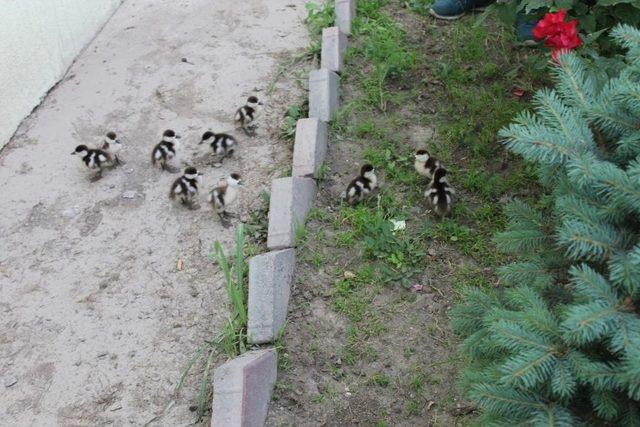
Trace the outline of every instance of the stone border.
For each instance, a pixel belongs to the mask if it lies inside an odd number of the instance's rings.
[[[343,68],[347,39],[346,35],[351,33],[351,24],[356,12],[356,0],[335,0],[336,27],[324,28],[322,37],[321,68],[310,73],[309,80],[309,118],[297,121],[294,147],[292,177],[273,179],[269,210],[267,246],[269,251],[249,259],[248,319],[247,336],[250,344],[269,344],[275,341],[284,327],[295,270],[296,229],[302,225],[316,195],[316,184],[314,178],[318,178],[326,155],[328,135],[327,123],[333,119],[338,109],[339,74]],[[246,352],[216,368],[213,377],[212,427],[260,427],[265,424],[271,399],[277,376],[277,356],[274,347]]]

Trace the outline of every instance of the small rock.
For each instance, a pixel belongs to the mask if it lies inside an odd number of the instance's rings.
[[[131,191],[126,191],[122,194],[122,198],[129,199],[133,199],[136,195],[136,191],[130,190]]]
[[[112,411],[116,411],[122,409],[122,405],[119,403],[117,402],[110,406],[109,410]]]
[[[9,377],[4,380],[4,384],[6,388],[8,388],[14,385],[18,382],[18,379],[15,377]]]
[[[429,256],[433,257],[436,256],[436,252],[433,248],[429,248],[427,252]]]
[[[107,356],[108,352],[104,351],[106,352],[102,352],[97,355],[98,358],[101,358]]]
[[[343,277],[346,279],[352,279],[356,277],[356,276],[353,272],[349,271],[345,271],[343,274]]]
[[[69,218],[70,219],[74,217],[78,214],[78,210],[77,210],[74,208],[69,208],[62,211],[62,214],[65,218]]]

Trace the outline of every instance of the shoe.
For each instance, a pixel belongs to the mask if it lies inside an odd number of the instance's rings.
[[[537,44],[533,36],[533,30],[538,22],[538,18],[533,18],[529,16],[521,14],[518,14],[516,18],[516,34],[517,40],[527,46],[533,46]]]
[[[472,11],[481,11],[495,0],[436,0],[432,6],[429,12],[431,15],[439,19],[452,20],[458,19],[466,13]]]

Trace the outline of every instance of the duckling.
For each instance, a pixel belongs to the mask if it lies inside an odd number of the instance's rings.
[[[214,166],[220,166],[222,161],[225,157],[231,157],[234,153],[237,142],[235,138],[225,133],[216,133],[208,131],[202,135],[202,139],[198,144],[209,143],[213,151],[214,157],[221,161],[214,163]]]
[[[197,209],[194,205],[193,200],[198,191],[198,183],[200,183],[202,179],[202,174],[194,167],[188,167],[184,170],[184,174],[179,178],[175,180],[171,187],[169,196],[172,200],[179,199],[182,204],[186,205],[191,209]]]
[[[218,214],[226,228],[227,225],[226,218],[229,216],[234,216],[227,212],[227,208],[238,198],[239,187],[244,185],[239,174],[235,173],[231,173],[227,178],[220,181],[218,186],[211,191],[209,195],[208,200],[217,214]]]
[[[442,165],[436,158],[429,155],[429,154],[426,150],[420,149],[415,152],[415,156],[414,167],[416,171],[419,175],[427,177],[432,178],[435,170]]]
[[[256,96],[250,96],[247,100],[246,104],[238,109],[235,114],[234,120],[243,130],[249,137],[255,135],[254,126],[248,126],[256,119],[258,111],[258,107],[262,105]],[[252,129],[250,134],[248,128]]]
[[[433,209],[441,218],[449,214],[454,200],[455,191],[449,184],[446,177],[447,171],[445,168],[439,167],[434,171],[433,178],[428,188],[425,192],[425,196]]]
[[[121,141],[117,139],[116,133],[111,131],[107,133],[104,139],[103,144],[101,148],[104,151],[108,152],[112,157],[116,166],[125,164],[125,162],[121,161],[117,154],[121,150],[122,146]]]
[[[164,130],[162,140],[153,148],[151,160],[154,166],[160,165],[161,169],[174,173],[178,171],[178,169],[167,164],[168,161],[174,157],[179,146],[179,140],[181,137],[172,130]]]
[[[100,149],[90,149],[85,145],[78,145],[71,154],[74,155],[79,154],[82,158],[82,160],[89,169],[93,170],[98,169],[97,173],[90,179],[93,182],[102,178],[102,173],[104,166],[113,164],[113,159],[109,153]]]
[[[376,189],[377,185],[377,178],[374,167],[368,163],[362,166],[360,171],[360,175],[351,181],[346,190],[342,193],[341,198],[347,202],[352,204],[361,200]]]

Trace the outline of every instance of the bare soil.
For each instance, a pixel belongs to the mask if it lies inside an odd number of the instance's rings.
[[[425,249],[429,251],[423,272],[412,279],[410,285],[422,285],[420,291],[395,284],[368,284],[356,290],[374,315],[359,322],[350,321],[348,313],[341,313],[335,306],[335,283],[360,267],[363,255],[358,246],[345,248],[335,241],[337,230],[329,225],[336,217],[339,195],[362,164],[362,154],[372,141],[351,141],[333,129],[326,163],[330,172],[325,180],[321,181],[315,207],[329,216],[329,222],[313,219],[307,224],[308,241],[298,252],[298,270],[287,323],[281,343],[279,376],[267,426],[451,426],[464,424],[475,408],[464,400],[456,383],[460,364],[456,357],[457,340],[448,327],[448,312],[457,297],[454,287],[454,274],[461,264],[474,262],[444,240],[434,238]],[[425,142],[437,145],[437,134],[428,124],[438,101],[437,91],[428,89],[432,77],[426,69],[407,77],[413,82],[423,82],[426,87],[405,104],[379,115],[395,115],[400,123],[410,123],[397,128],[398,140],[405,140],[408,147],[423,147]],[[426,27],[441,25],[400,7],[394,2],[389,8],[395,20],[403,25],[412,43],[421,45],[430,59],[436,62],[444,44]],[[341,83],[341,94],[345,106],[357,97],[358,85],[348,76]],[[415,216],[409,219],[409,224],[421,224],[427,215],[425,205],[410,207]],[[409,84],[399,81],[393,83],[399,91],[408,88]],[[356,360],[344,360],[346,353],[357,354]],[[325,261],[320,265],[311,258],[314,253]],[[325,236],[318,241],[313,238],[319,235]]]
[[[205,202],[206,193],[220,178],[232,172],[241,173],[247,185],[235,210],[241,218],[261,203],[258,193],[290,166],[290,149],[274,137],[287,106],[302,96],[291,69],[282,77],[277,65],[308,45],[303,0],[210,1],[206,0],[155,1],[126,0],[100,33],[75,62],[64,79],[24,123],[0,155],[0,385],[0,425],[142,425],[154,419],[154,425],[186,425],[192,423],[202,370],[194,369],[178,398],[172,393],[196,347],[219,331],[227,315],[228,302],[220,270],[209,258],[212,243],[218,239],[226,248],[233,248],[234,228],[224,229]],[[192,212],[171,203],[167,196],[170,184],[178,176],[151,168],[150,151],[166,128],[172,128],[182,135],[183,149],[175,166],[194,164],[205,173],[200,196],[201,209]],[[106,131],[115,130],[126,145],[120,156],[127,165],[108,171],[99,182],[89,182],[89,171],[70,153],[77,144],[98,145]],[[196,144],[206,129],[233,132],[240,141],[235,157],[219,168],[211,167],[207,147]],[[253,93],[266,103],[256,137],[248,138],[232,127],[233,112]],[[266,91],[276,74],[281,77],[271,94]],[[133,198],[122,197],[124,192],[134,192]]]

